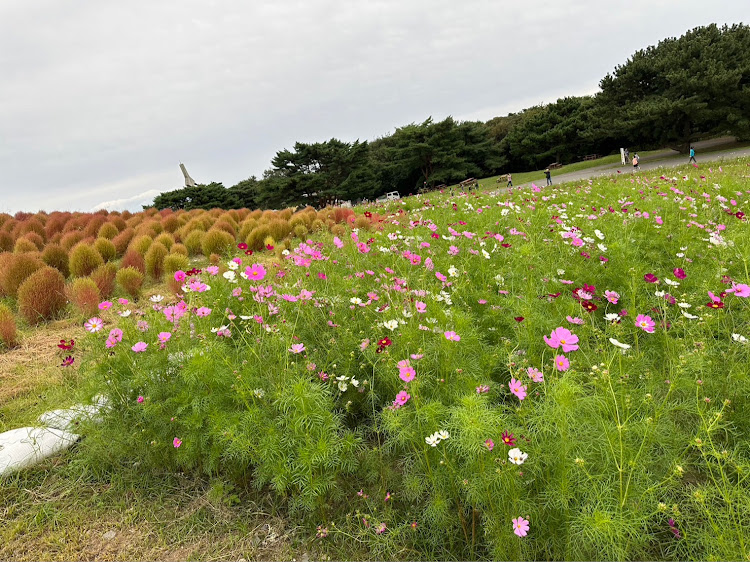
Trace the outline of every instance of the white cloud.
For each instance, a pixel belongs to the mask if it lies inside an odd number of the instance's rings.
[[[92,212],[102,209],[123,211],[124,210],[138,211],[142,210],[142,206],[152,203],[154,198],[160,194],[160,190],[153,189],[130,197],[117,199],[100,203],[92,208],[91,211]]]

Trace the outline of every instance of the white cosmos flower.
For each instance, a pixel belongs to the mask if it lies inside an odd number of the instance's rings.
[[[620,319],[620,318],[619,314],[615,313],[608,313],[604,315],[604,319],[609,322],[613,322]]]
[[[436,433],[425,437],[425,439],[426,443],[432,447],[436,447],[440,441],[439,437]]]
[[[458,276],[458,272],[457,268],[453,265],[452,264],[448,271],[450,277],[456,277]]]
[[[562,276],[565,274],[565,270],[563,269],[557,269],[557,275]]]
[[[359,386],[360,383],[357,379],[352,377],[350,381],[351,383],[355,388]]]
[[[450,438],[450,435],[448,431],[444,430],[441,430],[437,432],[437,434],[441,440],[446,440]]]
[[[685,311],[682,311],[682,315],[687,318],[692,320],[694,319],[698,319],[699,317],[700,316],[693,315]]]
[[[391,331],[394,331],[398,326],[399,325],[398,320],[391,320],[384,322],[383,326]]]
[[[665,293],[666,295],[665,291],[655,291],[655,296],[660,297],[664,297]]]
[[[691,304],[685,302],[681,302],[677,305],[681,308],[686,309],[691,308]]]
[[[606,252],[608,248],[604,244],[600,243],[596,245],[598,247],[600,251],[605,252]]]
[[[345,381],[342,381],[338,382],[338,387],[341,392],[345,392],[348,388],[348,383]]]
[[[117,313],[122,317],[125,318],[131,315],[132,311],[128,309],[129,310],[125,310]]]
[[[733,340],[742,344],[747,343],[748,339],[743,336],[737,333],[733,333],[731,336]]]
[[[162,301],[164,298],[162,295],[158,294],[150,297],[150,301],[154,303],[158,303]]]
[[[230,261],[228,262],[227,263],[227,267],[231,270],[236,270],[239,268],[239,264],[238,264],[234,261]]]
[[[223,277],[229,281],[230,282],[236,282],[236,275],[234,271],[230,270],[223,273]],[[235,262],[231,262],[229,263],[233,263]]]
[[[621,349],[626,350],[630,349],[631,347],[630,345],[623,343],[619,341],[614,338],[609,338],[610,343]]]
[[[676,287],[680,285],[680,283],[676,281],[674,281],[668,278],[664,278],[665,283],[670,286]]]
[[[509,461],[514,464],[519,465],[523,464],[527,458],[528,454],[523,452],[518,448],[512,448],[508,453]]]
[[[605,239],[605,235],[599,230],[597,228],[594,232],[597,238],[601,239],[599,240],[603,240]]]
[[[349,299],[351,304],[358,305],[362,303],[362,300],[359,298],[357,297],[353,297]]]
[[[282,255],[286,256],[290,254],[289,250],[287,249],[286,249],[282,251]]]
[[[482,249],[481,251],[483,256],[487,259],[490,259],[491,256],[490,255],[486,250]]]

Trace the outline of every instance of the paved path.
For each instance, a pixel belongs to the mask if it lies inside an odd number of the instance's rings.
[[[621,166],[611,165],[603,165],[579,171],[552,176],[554,184],[613,175],[620,173],[633,173],[632,165]],[[655,157],[642,159],[640,167],[641,171],[657,169],[662,167],[667,168],[672,168],[688,164],[689,156],[681,154],[665,157],[660,155]],[[706,153],[702,155],[699,151],[696,151],[696,158],[699,165],[729,159],[746,156],[750,156],[750,147],[743,147]],[[533,182],[541,186],[545,179],[535,180]],[[532,182],[527,182],[520,186],[530,186]]]

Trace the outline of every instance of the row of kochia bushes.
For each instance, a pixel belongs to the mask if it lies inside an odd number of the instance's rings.
[[[95,314],[100,301],[118,293],[137,300],[145,283],[166,279],[173,291],[180,290],[172,278],[174,271],[190,269],[190,257],[203,256],[215,262],[237,244],[243,242],[253,251],[272,248],[278,253],[288,247],[294,237],[304,239],[312,232],[325,229],[343,235],[347,224],[362,228],[369,228],[372,218],[356,217],[350,209],[325,209],[321,211],[307,208],[297,212],[292,209],[277,211],[222,210],[179,212],[149,210],[141,213],[74,213],[0,214],[0,297],[16,304],[16,312],[27,324],[34,325],[61,316],[71,304],[73,313],[83,316]],[[11,306],[0,303],[0,340],[9,348],[17,343],[16,318]]]

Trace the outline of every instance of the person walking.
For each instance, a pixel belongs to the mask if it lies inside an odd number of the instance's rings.
[[[546,180],[546,184],[547,186],[551,186],[552,184],[551,176],[551,172],[549,168],[547,168],[544,173],[545,173]]]
[[[625,163],[629,163],[630,161],[629,154],[629,150],[630,149],[626,148],[624,150],[624,155]]]
[[[512,176],[509,172],[507,175],[507,186],[505,187],[511,187],[513,186],[512,181]]]
[[[639,164],[639,157],[637,153],[635,153],[632,160],[633,169],[634,173],[635,171],[640,169]]]
[[[690,156],[689,163],[691,163],[692,162],[697,164],[697,162],[695,158],[695,150],[693,146],[690,146],[689,154]]]

